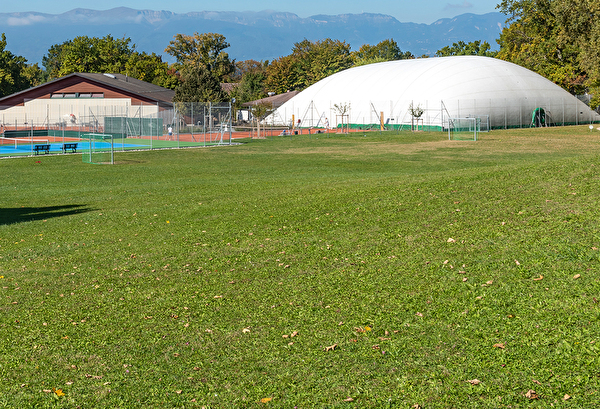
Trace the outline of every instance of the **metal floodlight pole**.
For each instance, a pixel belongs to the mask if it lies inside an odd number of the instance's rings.
[[[209,134],[211,144],[212,142],[212,136],[211,134],[213,129],[212,110],[212,104],[209,100]]]
[[[195,124],[194,117],[194,104],[192,101],[191,106],[191,120],[192,124],[191,129],[191,138],[195,143],[194,132],[194,128]]]
[[[229,105],[229,121],[228,125],[229,135],[229,145],[231,145],[232,141],[232,104],[230,100]]]

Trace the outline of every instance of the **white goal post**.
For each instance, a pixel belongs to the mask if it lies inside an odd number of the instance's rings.
[[[471,117],[467,118],[449,118],[448,123],[448,132],[449,140],[477,141],[478,136],[481,129],[481,118],[477,117]]]

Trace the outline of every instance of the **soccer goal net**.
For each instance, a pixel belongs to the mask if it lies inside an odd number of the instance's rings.
[[[453,140],[476,141],[481,130],[481,118],[450,118],[448,128],[449,140]]]
[[[85,134],[81,136],[83,143],[88,145],[86,149],[82,149],[83,153],[82,155],[84,163],[97,164],[114,164],[114,150],[113,135],[109,134]]]

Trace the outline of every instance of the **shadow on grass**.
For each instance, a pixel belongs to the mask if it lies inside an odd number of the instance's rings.
[[[0,208],[0,225],[4,225],[30,221],[43,220],[88,212],[94,210],[84,205],[65,205],[63,206],[33,207],[7,208]]]

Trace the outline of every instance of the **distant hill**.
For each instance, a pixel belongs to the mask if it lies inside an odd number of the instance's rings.
[[[430,24],[403,23],[388,15],[364,13],[360,14],[320,15],[302,18],[292,13],[268,11],[252,12],[193,12],[181,14],[164,11],[138,10],[122,7],[105,11],[77,9],[58,15],[31,12],[23,13],[0,13],[0,32],[6,33],[9,50],[15,54],[23,56],[30,62],[40,62],[51,46],[79,36],[102,37],[108,34],[118,38],[128,37],[137,45],[137,51],[154,52],[171,61],[163,52],[175,35],[211,32],[223,34],[231,45],[226,51],[237,60],[253,59],[258,60],[269,60],[290,54],[293,44],[304,39],[315,40],[330,38],[348,42],[354,51],[364,44],[374,44],[392,37],[403,51],[409,51],[415,55],[432,55],[441,48],[461,40],[466,42],[478,40],[487,41],[497,50],[496,41],[507,17],[497,12],[481,15],[463,14],[451,19],[442,19]]]

